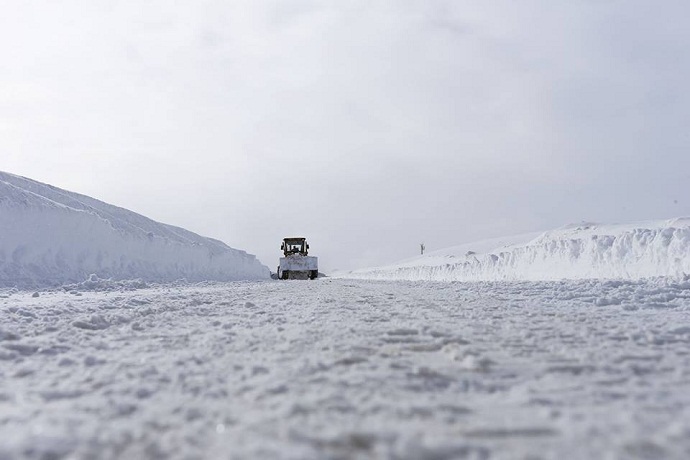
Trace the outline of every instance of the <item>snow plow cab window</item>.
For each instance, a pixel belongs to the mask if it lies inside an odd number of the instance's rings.
[[[291,254],[301,253],[306,255],[306,242],[303,240],[287,240],[283,243],[283,247],[281,247],[286,255]]]

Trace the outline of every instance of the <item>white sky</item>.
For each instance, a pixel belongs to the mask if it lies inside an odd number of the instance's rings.
[[[690,3],[684,0],[522,0],[204,1],[5,0],[0,15],[0,169],[78,192],[246,249],[274,270],[283,236],[305,235],[325,271],[391,262],[416,255],[423,240],[429,251],[482,238],[551,228],[582,220],[620,222],[690,215]]]

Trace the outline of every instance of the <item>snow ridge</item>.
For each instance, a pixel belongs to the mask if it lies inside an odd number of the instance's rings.
[[[167,282],[183,278],[189,281],[215,280],[260,279],[268,278],[271,272],[252,255],[230,247],[217,240],[206,238],[184,229],[160,223],[130,211],[94,199],[22,177],[0,171],[0,286],[30,288],[82,282],[94,273],[98,278],[121,280],[138,278],[152,282]]]
[[[533,234],[504,238],[511,243],[488,251],[473,251],[472,247],[485,248],[488,242],[479,242],[439,251],[389,266],[362,269],[335,275],[341,277],[367,279],[465,281],[592,279],[638,279],[663,276],[680,277],[690,273],[690,218],[677,218],[665,221],[653,221],[622,225],[604,225],[589,223],[570,225],[538,235]],[[489,241],[495,243],[501,239],[494,239]]]

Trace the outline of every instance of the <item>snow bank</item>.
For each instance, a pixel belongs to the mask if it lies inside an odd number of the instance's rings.
[[[426,255],[387,266],[362,269],[334,275],[345,278],[456,281],[527,280],[588,279],[637,279],[661,276],[680,277],[690,272],[690,218],[678,218],[666,221],[653,221],[622,225],[604,225],[589,223],[568,226],[541,234],[529,234],[483,241],[433,252]]]
[[[94,199],[0,171],[0,286],[15,286],[21,288],[31,288],[84,282],[93,274],[102,279],[122,280],[135,278],[152,282],[170,282],[184,277],[187,281],[254,279],[270,278],[270,271],[253,256],[243,251],[231,248],[219,241],[203,237],[183,229],[159,223],[133,212],[104,203]]]

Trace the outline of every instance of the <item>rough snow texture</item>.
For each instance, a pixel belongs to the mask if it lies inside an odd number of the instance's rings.
[[[690,280],[453,283],[368,281],[327,279],[314,281],[246,282],[199,286],[167,286],[124,292],[32,292],[0,291],[0,459],[154,459],[390,459],[395,460],[510,459],[690,459]]]
[[[140,278],[145,281],[163,282],[184,278],[190,281],[250,279],[268,278],[271,272],[251,254],[231,248],[219,241],[203,237],[183,229],[159,223],[130,211],[107,204],[94,199],[0,171],[0,286],[14,286],[25,288],[83,282],[92,274],[102,279],[111,278],[117,280]]]
[[[590,279],[638,279],[651,277],[668,276],[677,278],[690,273],[690,218],[678,218],[673,220],[645,222],[625,225],[610,225],[588,224],[573,225],[541,234],[529,234],[483,241],[438,251],[393,265],[334,274],[340,277],[368,279],[462,281]]]

